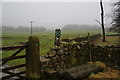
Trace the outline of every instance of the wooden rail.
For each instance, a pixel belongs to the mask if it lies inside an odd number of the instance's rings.
[[[21,46],[13,46],[5,47],[1,47],[0,50],[13,50],[18,49],[25,46],[25,45]]]
[[[22,78],[24,77],[19,75],[26,73],[24,72],[26,71],[24,71],[17,73],[7,72],[7,71],[4,73],[10,74],[10,75],[2,77],[2,80],[8,79],[12,77],[16,76],[20,78]]]
[[[25,55],[21,55],[19,56],[10,57],[2,58],[0,61],[2,61],[11,60],[24,58],[27,57]]]
[[[26,64],[22,64],[20,65],[15,66],[4,68],[2,70],[3,72],[8,70],[12,70],[18,68],[26,66],[24,65]]]
[[[21,52],[21,51],[25,49],[25,46],[22,47],[12,55],[8,57],[5,59],[3,57],[4,61],[2,61],[2,65],[3,65],[9,61],[10,60],[14,58],[14,56],[15,58],[17,54]]]
[[[10,56],[2,58],[1,60],[0,58],[0,61],[2,65],[0,66],[3,66],[8,62],[12,60],[21,59],[22,58],[26,58],[26,55],[21,55],[17,56],[17,54],[18,54],[25,49],[26,49],[26,46],[28,45],[24,45],[20,46],[16,46],[4,47],[0,48],[0,50],[8,50],[6,51],[14,50],[18,49],[15,53]],[[10,70],[13,70],[18,68],[25,67],[25,64],[20,64],[18,65],[12,66],[3,68],[2,71],[2,73],[8,74],[10,75],[4,76],[3,74],[2,80],[8,79],[16,76],[16,77],[21,78],[25,77],[26,76],[22,76],[20,75],[25,73],[25,71],[19,72],[18,73],[10,72]]]

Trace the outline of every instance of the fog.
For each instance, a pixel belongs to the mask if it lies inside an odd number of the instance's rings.
[[[26,26],[30,27],[30,23],[28,22],[33,21],[34,23],[33,22],[33,27],[36,26],[43,26],[48,29],[62,28],[64,26],[68,24],[75,24],[82,25],[80,24],[94,25],[98,25],[98,24],[95,20],[101,21],[100,20],[100,7],[99,2],[3,2],[2,5],[2,24],[6,26],[14,26],[12,27]],[[111,19],[109,16],[111,12],[111,2],[105,2],[103,3],[106,17],[105,18],[105,23],[107,26],[110,25]]]

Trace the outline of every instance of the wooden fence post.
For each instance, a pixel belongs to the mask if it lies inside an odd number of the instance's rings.
[[[40,57],[39,44],[39,39],[38,38],[34,36],[30,36],[28,39],[28,41],[26,49],[26,78],[30,78],[34,79],[35,78],[40,78],[40,71],[41,73],[40,68]]]
[[[90,63],[92,60],[91,49],[91,43],[90,45],[91,40],[90,37],[90,33],[88,33],[88,37],[89,49],[90,59]]]

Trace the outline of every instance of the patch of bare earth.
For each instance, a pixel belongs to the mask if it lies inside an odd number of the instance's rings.
[[[108,67],[103,71],[105,72],[100,72],[96,74],[92,73],[89,77],[90,78],[120,78],[120,71],[112,69],[113,68],[108,68]]]

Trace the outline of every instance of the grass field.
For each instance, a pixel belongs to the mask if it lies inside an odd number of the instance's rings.
[[[118,41],[118,36],[106,36],[106,42],[102,42],[102,37],[99,38],[92,42],[92,43],[97,45],[102,46],[114,45],[118,45],[119,44]]]
[[[11,46],[22,45],[20,44],[18,43],[20,42],[27,42],[28,38],[30,35],[30,33],[24,33],[16,32],[18,33],[12,32],[3,32],[2,37],[10,37],[8,38],[3,38],[2,41],[2,46]],[[37,36],[39,38],[40,44],[40,55],[45,55],[49,49],[53,47],[54,43],[54,31],[50,31],[46,32],[42,32],[36,33],[34,31],[33,36]],[[61,38],[61,39],[66,38],[74,38],[80,36],[87,36],[87,34],[88,32],[91,34],[89,35],[100,34],[100,31],[79,31],[78,30],[76,31],[62,31]],[[3,51],[2,53],[2,57],[6,57],[14,53],[16,51]],[[10,64],[15,64],[24,63],[24,59],[23,59],[18,60],[20,59],[14,61],[8,62],[8,64],[12,65]],[[22,55],[25,54],[25,51],[23,51],[18,55]],[[113,33],[106,33],[109,34],[115,34]],[[53,39],[50,41],[49,38]]]
[[[29,33],[21,33],[7,32],[3,32],[2,38],[3,37],[12,37],[10,38],[3,38],[2,41],[2,46],[13,46],[20,45],[19,42],[27,42],[28,38],[30,35]],[[51,31],[47,32],[43,32],[37,33],[33,33],[33,36],[37,36],[39,38],[40,42],[41,51],[41,55],[44,55],[49,49],[49,48],[53,47],[54,43],[54,30],[53,32]],[[92,36],[93,35],[99,33],[98,31],[63,31],[61,35],[61,39],[66,38],[74,38],[80,36],[87,36],[87,33],[90,32]],[[49,41],[49,39],[50,38],[53,40]]]

